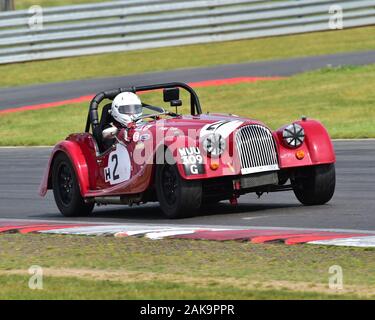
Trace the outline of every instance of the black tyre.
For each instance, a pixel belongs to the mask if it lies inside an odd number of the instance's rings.
[[[81,195],[75,172],[70,160],[65,154],[61,153],[56,156],[56,157],[53,163],[52,172],[52,186],[56,204],[60,211],[65,216],[70,217],[87,216],[93,211],[94,203],[89,204],[85,202]]]
[[[335,174],[335,164],[330,164],[328,165],[322,165],[304,168],[297,172],[296,176],[293,180],[293,189],[295,194],[297,198],[302,204],[307,205],[321,205],[326,203],[331,200],[334,194],[335,188],[336,179]]]
[[[199,211],[202,200],[202,186],[200,181],[190,181],[182,179],[178,171],[176,164],[169,161],[163,164],[156,164],[155,185],[158,199],[162,210],[166,217],[173,219],[194,216]],[[168,151],[166,153],[166,159],[170,155]]]

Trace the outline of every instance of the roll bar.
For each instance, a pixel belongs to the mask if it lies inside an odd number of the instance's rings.
[[[127,88],[121,88],[102,92],[96,95],[92,100],[90,104],[88,117],[87,118],[86,127],[85,131],[89,132],[91,123],[93,133],[95,129],[99,124],[99,119],[98,108],[100,103],[105,99],[113,100],[117,95],[123,92],[131,92],[135,93],[145,91],[178,87],[184,89],[190,93],[191,115],[201,114],[202,110],[200,104],[199,99],[195,91],[188,85],[184,83],[180,82],[173,82],[169,83],[141,86],[134,86]]]

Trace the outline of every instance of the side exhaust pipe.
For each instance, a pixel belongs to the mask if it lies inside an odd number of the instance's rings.
[[[140,195],[137,195],[133,196],[117,196],[99,197],[95,197],[90,199],[89,202],[93,202],[100,205],[107,205],[111,204],[118,205],[127,205],[140,204],[142,200],[142,196]]]

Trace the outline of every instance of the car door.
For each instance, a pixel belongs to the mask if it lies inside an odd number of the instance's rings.
[[[132,173],[132,165],[131,156],[128,149],[129,147],[122,143],[117,142],[102,154],[96,157],[99,170],[98,169],[97,186],[100,190],[101,189],[109,188],[130,180]]]

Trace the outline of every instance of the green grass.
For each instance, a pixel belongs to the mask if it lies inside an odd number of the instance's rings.
[[[333,294],[295,291],[283,289],[243,289],[230,286],[216,286],[208,287],[156,281],[140,282],[127,282],[126,284],[116,281],[106,281],[82,280],[77,278],[55,277],[51,277],[44,281],[44,290],[30,290],[28,287],[29,278],[24,276],[0,276],[0,286],[2,289],[0,296],[0,300],[38,300],[42,299],[53,300],[59,299],[70,300],[84,300],[88,299],[111,300],[117,299],[122,300],[177,300],[185,299],[192,300],[213,300],[217,299],[222,300],[229,300],[233,299],[242,300],[252,300],[309,299],[313,300],[318,299],[362,299],[368,297],[360,297],[355,294]]]
[[[0,72],[1,76],[0,87],[7,87],[31,84],[44,83],[111,76],[116,76],[155,71],[159,71],[234,63],[250,62],[264,60],[326,54],[342,52],[368,50],[375,49],[375,26],[362,28],[277,37],[215,43],[163,48],[88,56],[6,65],[0,66]]]
[[[295,76],[281,80],[201,88],[197,89],[204,111],[217,112],[228,112],[261,120],[272,128],[275,129],[296,119],[303,115],[320,120],[328,129],[333,138],[366,138],[375,137],[375,81],[375,65],[368,66],[325,69]],[[64,138],[70,133],[83,131],[87,115],[88,103],[77,104],[35,111],[30,111],[5,115],[0,115],[0,132],[1,138],[0,145],[51,145]],[[161,93],[151,93],[141,97],[147,102],[159,104]],[[188,112],[188,108],[183,107],[180,112]]]
[[[15,4],[16,10],[28,9],[30,7],[34,5],[38,5],[44,7],[45,7],[72,5],[90,3],[111,1],[109,0],[14,0]]]
[[[256,245],[245,242],[221,242],[178,240],[165,240],[155,241],[139,238],[123,238],[37,235],[24,235],[11,234],[0,236],[0,299],[37,299],[41,298],[56,299],[234,299],[338,299],[375,298],[375,250],[359,248],[323,247],[309,245],[287,246],[278,244]],[[32,265],[38,265],[44,268],[43,290],[28,290],[29,277],[27,270]],[[330,275],[328,270],[331,265],[340,265],[343,270],[344,287],[342,291],[329,289],[328,282]]]

